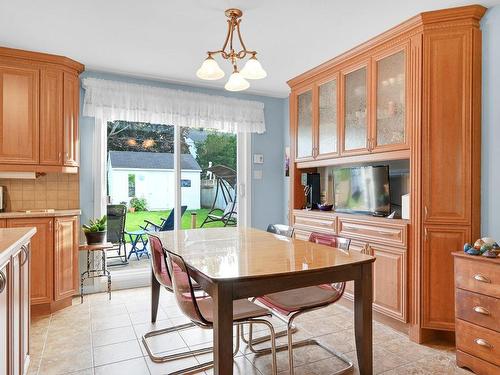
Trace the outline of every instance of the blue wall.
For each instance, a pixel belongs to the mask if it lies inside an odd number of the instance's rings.
[[[483,34],[483,51],[482,66],[483,70],[482,91],[482,176],[481,180],[482,186],[482,234],[500,240],[500,120],[500,4],[488,10],[481,23]]]
[[[113,74],[94,72],[85,72],[82,77],[91,77],[135,83],[148,85],[238,98],[257,101],[264,103],[264,111],[267,131],[263,134],[252,134],[252,154],[259,153],[264,155],[264,165],[252,165],[252,169],[261,169],[264,177],[260,180],[252,179],[252,226],[263,229],[270,223],[282,222],[285,209],[283,197],[284,175],[284,144],[283,134],[288,132],[288,120],[285,124],[284,115],[289,109],[284,99],[237,93],[232,93],[222,90],[203,88],[134,78]],[[93,126],[94,122],[92,118],[80,116],[81,165],[80,170],[80,201],[82,212],[82,222],[93,216],[93,206],[94,202],[93,189],[92,155],[93,151]]]

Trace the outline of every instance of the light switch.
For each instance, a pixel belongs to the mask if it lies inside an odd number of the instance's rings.
[[[263,154],[254,154],[253,156],[253,160],[254,164],[262,164],[264,163],[264,159]]]
[[[263,176],[262,170],[255,170],[253,171],[254,179],[258,180],[262,179],[262,174]]]

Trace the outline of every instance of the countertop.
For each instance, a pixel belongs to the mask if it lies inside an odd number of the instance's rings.
[[[31,239],[36,232],[36,228],[16,228],[0,229],[0,267],[8,260],[14,251],[27,242]]]
[[[0,212],[0,219],[20,218],[39,217],[49,217],[72,216],[79,216],[82,212],[78,209],[71,209],[69,210],[55,210],[52,212],[43,212],[34,210],[31,212],[18,211],[4,212]]]

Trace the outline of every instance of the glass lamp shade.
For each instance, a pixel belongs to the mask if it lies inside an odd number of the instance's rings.
[[[266,71],[262,68],[262,66],[255,56],[252,56],[246,63],[241,72],[244,78],[249,79],[261,79],[266,77],[267,75]]]
[[[243,77],[241,73],[240,73],[236,71],[231,74],[231,75],[229,79],[225,85],[225,89],[229,91],[241,91],[247,89],[250,85],[248,81]]]
[[[197,70],[196,74],[198,78],[206,80],[216,80],[222,78],[225,74],[223,70],[219,66],[215,60],[209,55],[204,61],[201,67]]]

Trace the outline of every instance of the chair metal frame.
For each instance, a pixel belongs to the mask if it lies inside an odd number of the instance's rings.
[[[332,374],[333,375],[340,375],[352,372],[353,363],[348,357],[334,349],[326,345],[316,338],[311,338],[293,342],[293,323],[296,318],[305,313],[323,308],[332,304],[339,300],[343,295],[345,288],[345,282],[331,284],[331,287],[339,291],[338,296],[333,300],[317,306],[300,309],[285,316],[280,313],[276,310],[262,303],[261,304],[270,309],[274,316],[287,324],[287,333],[288,343],[280,346],[276,346],[275,350],[279,351],[288,350],[289,364],[289,374],[294,375],[294,368],[293,349],[296,348],[311,345],[317,345],[346,364],[345,368]],[[332,246],[336,246],[340,243],[341,245],[340,250],[349,251],[350,239],[336,236],[313,232],[308,241]],[[241,333],[243,341],[247,344],[249,349],[252,353],[262,355],[270,352],[270,348],[255,349],[254,345],[268,341],[270,337],[266,336],[257,339],[253,339],[253,334],[252,325],[250,325],[249,332],[249,340],[245,339],[243,329]],[[373,255],[373,252],[367,243],[361,252],[368,254]],[[258,298],[254,298],[253,301],[258,301]]]
[[[123,219],[121,224],[122,226],[122,230],[121,234],[117,236],[119,241],[116,243],[113,242],[114,247],[109,249],[104,250],[107,252],[110,251],[114,251],[118,250],[118,255],[109,256],[105,255],[107,260],[115,259],[119,259],[121,263],[111,263],[107,265],[110,267],[127,265],[128,261],[126,244],[125,235],[125,231],[127,208],[125,205],[113,205],[109,204],[111,205],[107,205],[107,218],[109,223],[110,217],[111,216],[109,212],[110,207],[116,207],[120,206],[124,208],[124,212]],[[109,225],[107,231],[107,236],[109,241]],[[123,246],[124,255],[121,255],[122,248]]]

